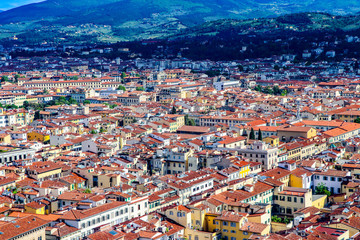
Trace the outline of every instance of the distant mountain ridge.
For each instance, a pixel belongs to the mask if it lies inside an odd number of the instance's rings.
[[[20,40],[32,43],[54,39],[59,42],[71,39],[78,42],[87,41],[115,42],[124,40],[147,39],[172,35],[184,30],[221,19],[243,19],[268,18],[300,12],[319,11],[337,15],[354,14],[360,12],[360,0],[305,0],[301,1],[295,0],[175,0],[53,0],[48,0],[43,2],[26,5],[6,11],[0,13],[0,38],[7,38],[16,35]]]

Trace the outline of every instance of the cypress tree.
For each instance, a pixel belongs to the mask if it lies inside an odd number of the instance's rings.
[[[250,135],[249,134],[249,139],[255,140],[255,135],[254,130],[255,129],[251,128]]]
[[[260,140],[262,140],[262,133],[260,129],[259,128],[258,135],[258,140],[262,141]]]

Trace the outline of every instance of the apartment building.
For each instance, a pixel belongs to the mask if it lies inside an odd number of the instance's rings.
[[[113,225],[121,223],[129,219],[129,207],[127,202],[119,202],[115,202],[107,203],[100,206],[83,210],[70,210],[60,217],[60,220],[72,227],[80,229],[81,233],[81,237],[84,237],[94,233],[95,229],[107,224],[112,226]]]
[[[278,163],[278,153],[279,151],[277,147],[272,147],[269,145],[265,143],[260,141],[256,141],[251,145],[247,145],[246,148],[241,149],[237,149],[238,153],[242,156],[250,160],[250,162],[258,162],[262,164],[262,168],[266,170],[268,170],[277,167]]]

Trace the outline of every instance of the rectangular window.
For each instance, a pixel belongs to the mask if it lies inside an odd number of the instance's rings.
[[[223,221],[223,226],[228,226],[228,222],[227,221]]]
[[[290,202],[291,202],[291,197],[287,197],[287,201]]]
[[[232,227],[236,227],[236,223],[235,222],[231,222],[230,225]]]

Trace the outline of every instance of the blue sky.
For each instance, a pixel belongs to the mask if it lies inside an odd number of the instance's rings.
[[[0,0],[0,10],[6,10],[23,5],[36,2],[40,2],[43,0]]]

